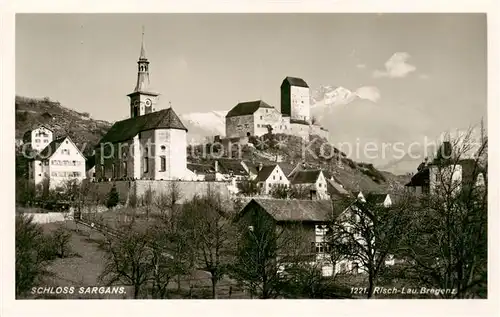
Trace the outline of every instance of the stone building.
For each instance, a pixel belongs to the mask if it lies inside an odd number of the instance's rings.
[[[191,180],[196,179],[196,175],[187,168],[187,140],[186,135],[188,131],[175,112],[172,107],[157,111],[158,93],[149,91],[149,79],[150,63],[146,57],[143,40],[141,44],[141,48],[138,66],[137,82],[134,91],[128,95],[130,99],[130,118],[115,123],[108,132],[100,141],[96,151],[96,181],[123,179],[176,180]]]
[[[316,122],[312,122],[310,112],[310,89],[306,82],[301,78],[287,77],[283,81],[281,87],[281,111],[280,111],[261,100],[245,102],[241,102],[231,109],[226,116],[226,138],[244,137],[253,136],[260,136],[266,134],[272,127],[272,132],[299,136],[304,139],[309,139],[309,135],[316,135],[328,139],[328,130],[322,127]]]

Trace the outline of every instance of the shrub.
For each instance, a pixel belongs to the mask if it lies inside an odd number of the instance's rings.
[[[116,185],[113,185],[108,195],[108,197],[106,203],[106,207],[108,208],[112,208],[118,205],[119,201],[119,195],[116,188]]]

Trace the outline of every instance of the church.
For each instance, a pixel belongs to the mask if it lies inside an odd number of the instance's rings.
[[[95,177],[97,181],[144,179],[147,180],[191,180],[196,176],[187,167],[187,129],[171,106],[169,108],[157,111],[159,93],[151,91],[149,87],[149,71],[150,63],[146,56],[143,33],[139,58],[137,62],[138,66],[137,82],[132,93],[128,94],[130,101],[130,118],[115,123],[108,132],[99,142],[96,149],[95,162]]]

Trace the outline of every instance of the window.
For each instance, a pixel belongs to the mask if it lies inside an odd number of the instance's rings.
[[[162,172],[166,171],[166,157],[164,156],[160,156],[160,171]]]
[[[44,143],[48,143],[48,140],[46,139],[44,139]]]
[[[40,143],[40,139],[35,139],[35,143]]]
[[[123,161],[125,162],[122,162],[122,166],[123,176],[126,177],[127,175],[127,162]]]
[[[268,109],[266,109],[266,113],[268,113]]]
[[[100,168],[101,170],[101,177],[105,177],[105,167],[103,163]]]
[[[112,177],[114,178],[116,176],[116,172],[115,165],[113,162],[112,167]]]
[[[320,182],[318,185],[321,189],[322,185]]]
[[[165,150],[166,148],[163,144],[161,147],[161,150]]]
[[[145,173],[149,172],[148,171],[149,160],[148,157],[144,157],[143,168],[143,172]]]
[[[260,128],[260,124],[257,124],[257,127]]]
[[[263,120],[263,116],[260,116],[260,120]]]
[[[275,180],[275,176],[273,176],[273,180]]]
[[[280,182],[282,180],[282,176],[280,176]]]

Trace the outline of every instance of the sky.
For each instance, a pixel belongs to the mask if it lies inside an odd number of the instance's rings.
[[[150,63],[151,88],[161,93],[159,108],[167,108],[170,101],[177,114],[231,109],[240,101],[262,99],[279,109],[279,88],[286,75],[305,79],[312,90],[325,85],[340,86],[358,92],[364,99],[336,108],[325,124],[338,141],[371,136],[377,140],[410,139],[426,135],[434,135],[446,129],[465,128],[487,116],[487,47],[486,14],[331,14],[17,14],[16,19],[16,94],[29,97],[49,97],[72,109],[91,113],[93,118],[114,121],[125,119],[129,113],[128,95],[135,86],[143,25],[146,53]]]

